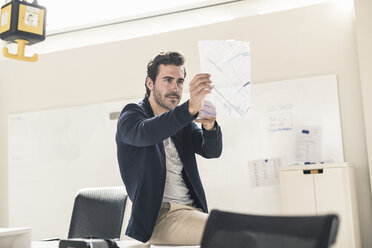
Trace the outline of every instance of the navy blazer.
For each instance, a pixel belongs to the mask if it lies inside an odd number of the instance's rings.
[[[222,151],[222,134],[219,126],[216,121],[215,130],[209,131],[200,128],[192,121],[197,117],[189,115],[188,106],[188,101],[176,107],[172,110],[155,117],[148,99],[144,98],[139,104],[129,104],[124,107],[118,120],[116,137],[117,153],[121,176],[126,187],[127,193],[133,204],[130,220],[125,234],[142,242],[147,242],[151,237],[162,202],[166,175],[166,167],[165,154],[163,142],[166,138],[171,137],[174,143],[184,167],[182,173],[185,182],[197,208],[201,208],[206,214],[208,211],[206,199],[196,162],[195,153],[207,158],[214,158],[219,157]]]

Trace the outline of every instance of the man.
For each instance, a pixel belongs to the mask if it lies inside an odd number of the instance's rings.
[[[154,244],[195,245],[200,244],[208,210],[205,195],[198,171],[196,162],[195,153],[207,158],[214,158],[219,157],[222,151],[222,134],[215,118],[195,120],[203,105],[203,100],[206,95],[211,93],[212,87],[209,74],[197,74],[191,81],[189,87],[190,99],[184,103],[178,106],[181,98],[186,74],[183,55],[175,52],[161,53],[148,63],[147,67],[146,88],[146,97],[139,103],[125,106],[119,118],[116,137],[118,158],[121,175],[129,196],[133,204],[131,217],[126,231],[126,235],[143,242]],[[201,122],[202,128],[198,127],[193,121]]]

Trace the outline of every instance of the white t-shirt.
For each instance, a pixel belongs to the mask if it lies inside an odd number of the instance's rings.
[[[185,205],[189,205],[193,203],[193,200],[189,194],[189,190],[186,185],[183,179],[182,174],[183,165],[175,146],[171,138],[167,138],[163,143],[164,143],[165,152],[166,156],[166,179],[164,193],[163,198],[163,202],[171,202]]]

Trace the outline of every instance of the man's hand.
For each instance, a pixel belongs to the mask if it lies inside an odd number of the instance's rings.
[[[204,129],[210,131],[214,128],[216,117],[216,108],[213,104],[213,103],[207,100],[204,100],[203,104],[203,108],[199,111],[198,117],[195,121],[195,122],[204,124],[203,125]]]
[[[202,109],[203,104],[203,100],[206,95],[211,93],[212,87],[210,78],[210,74],[205,73],[201,73],[196,75],[195,76],[190,83],[189,89],[190,95],[189,103],[188,108],[190,115],[194,115]]]
[[[214,118],[200,119],[196,119],[195,122],[200,123],[204,126],[202,127],[208,131],[212,131],[215,125],[215,123],[216,117],[212,117]]]

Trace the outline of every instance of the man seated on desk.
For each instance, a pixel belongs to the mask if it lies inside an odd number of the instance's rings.
[[[195,153],[207,158],[218,158],[222,151],[222,134],[215,117],[207,119],[196,119],[202,107],[204,97],[211,92],[212,88],[210,74],[196,74],[189,84],[190,99],[184,103],[178,106],[181,99],[186,72],[184,66],[184,57],[176,52],[166,52],[158,55],[147,64],[147,75],[145,83],[146,91],[145,98],[137,104],[129,104],[125,106],[119,118],[116,137],[118,158],[121,175],[129,196],[133,203],[131,217],[125,234],[142,242],[148,242],[152,244],[195,245],[200,244],[203,231],[208,215],[206,199],[196,163]],[[202,123],[201,129],[194,122]]]

